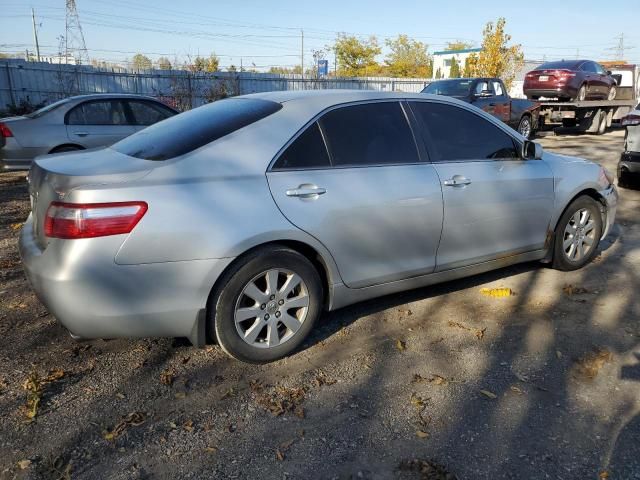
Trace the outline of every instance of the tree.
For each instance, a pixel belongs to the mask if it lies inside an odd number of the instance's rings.
[[[437,71],[436,69],[435,78],[437,79],[441,79],[442,77],[442,73],[440,68],[438,67]]]
[[[411,39],[406,35],[400,34],[396,39],[388,39],[385,44],[390,48],[390,52],[385,60],[388,72],[391,76],[404,77],[426,77],[428,72],[430,57],[427,52],[428,46],[421,42]]]
[[[449,74],[449,78],[460,78],[461,76],[460,66],[458,61],[456,57],[452,55],[451,60],[451,62]]]
[[[459,40],[457,40],[452,42],[448,42],[445,51],[450,51],[465,50],[469,49],[473,47],[473,43],[466,42]]]
[[[511,36],[505,32],[506,19],[500,17],[496,23],[488,22],[483,31],[483,40],[481,50],[477,57],[477,63],[473,69],[473,76],[494,77],[498,77],[502,79],[509,90],[517,72],[524,64],[524,57],[521,46],[519,44],[508,46],[511,40]]]
[[[218,71],[219,67],[220,59],[214,54],[216,53],[211,53],[207,60],[206,61],[205,70],[208,72],[214,72]]]
[[[474,77],[474,71],[475,73],[478,57],[474,52],[466,58],[465,61],[464,69],[463,73],[463,77],[468,78]]]
[[[172,69],[172,65],[168,58],[163,56],[159,58],[157,64],[158,64],[158,68],[162,70],[170,70]]]
[[[270,67],[268,73],[277,74],[300,74],[301,70],[301,65],[297,65],[291,68],[275,66]]]
[[[207,63],[206,59],[204,57],[196,56],[192,64],[191,64],[189,69],[194,72],[201,72],[205,71],[205,70]]]
[[[344,76],[364,76],[374,67],[378,67],[375,57],[381,53],[381,49],[378,45],[376,37],[372,36],[367,40],[360,40],[355,36],[349,36],[345,34],[339,34],[335,41],[333,48],[335,53],[338,66],[339,75]]]
[[[138,53],[133,56],[131,63],[133,68],[137,70],[147,70],[152,68],[152,63],[151,59],[144,55],[139,53]]]

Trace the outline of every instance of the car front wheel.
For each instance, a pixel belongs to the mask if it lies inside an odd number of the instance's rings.
[[[600,239],[602,235],[602,218],[598,202],[587,196],[581,196],[574,200],[565,211],[557,225],[555,232],[555,236],[553,260],[553,267],[557,269],[567,271],[579,269],[591,261],[596,254]]]
[[[519,123],[517,131],[524,137],[527,139],[531,139],[533,135],[533,131],[531,119],[529,115],[524,115],[521,119]]]
[[[256,250],[240,260],[221,280],[221,288],[214,294],[209,310],[209,322],[213,323],[216,339],[224,351],[235,359],[250,363],[265,363],[279,359],[293,352],[305,339],[312,329],[322,309],[322,284],[317,271],[311,262],[298,252],[283,246],[273,246]]]

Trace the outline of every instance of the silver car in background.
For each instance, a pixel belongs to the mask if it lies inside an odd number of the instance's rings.
[[[605,169],[587,160],[550,154],[491,116],[466,103],[440,96],[362,91],[299,91],[256,94],[219,101],[178,115],[99,151],[37,158],[29,174],[32,211],[20,235],[20,251],[27,277],[43,304],[77,337],[185,336],[198,346],[215,339],[229,355],[246,362],[268,362],[291,353],[304,341],[324,309],[331,310],[371,298],[488,271],[518,262],[545,261],[562,270],[578,269],[595,257],[599,243],[614,223],[618,195]]]
[[[624,150],[620,158],[617,169],[618,183],[619,187],[625,187],[638,186],[640,178],[640,103],[631,112],[621,119],[621,125],[626,127],[625,135]]]
[[[108,146],[148,126],[177,114],[175,110],[150,97],[124,94],[96,94],[71,97],[51,104],[28,115],[0,119],[0,170],[18,170],[29,169],[33,158],[39,155],[72,151]]]

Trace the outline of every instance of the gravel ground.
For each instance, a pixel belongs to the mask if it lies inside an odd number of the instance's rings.
[[[249,366],[227,359],[216,345],[198,350],[179,338],[74,342],[30,291],[21,269],[16,245],[19,227],[29,212],[24,173],[0,174],[0,478],[241,478],[606,479],[640,479],[640,297],[640,256],[639,191],[622,190],[617,225],[594,263],[577,272],[560,273],[533,262],[466,279],[370,301],[325,315],[306,347],[294,356],[266,366]],[[602,136],[544,137],[545,149],[596,159],[613,171],[623,145],[621,130]],[[502,299],[481,295],[481,287],[510,287],[516,294]]]

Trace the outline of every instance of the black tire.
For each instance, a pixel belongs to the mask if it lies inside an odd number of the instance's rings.
[[[630,174],[626,168],[621,168],[619,173],[618,182],[617,182],[619,187],[624,188],[630,188],[631,185]]]
[[[77,146],[69,145],[65,145],[54,148],[48,153],[53,154],[65,152],[69,152],[83,150],[83,148]]]
[[[552,264],[553,268],[564,271],[571,271],[581,268],[592,260],[597,253],[599,242],[602,235],[602,231],[603,227],[600,206],[597,201],[588,196],[584,195],[577,198],[568,206],[559,221],[555,230],[553,252],[553,260]],[[583,257],[575,261],[569,258],[563,247],[564,241],[570,239],[570,237],[565,239],[565,231],[573,216],[582,209],[586,209],[590,214],[590,218],[594,220],[593,231],[593,243],[588,251]]]
[[[582,84],[578,90],[574,99],[576,101],[582,101],[586,100],[587,96],[587,88],[585,84]]]
[[[531,116],[527,114],[522,116],[518,125],[517,131],[526,138],[529,139],[533,138],[534,132]]]
[[[322,310],[323,288],[319,274],[311,262],[298,252],[283,246],[268,246],[254,251],[248,254],[229,269],[220,280],[218,289],[212,295],[208,310],[208,322],[220,346],[229,356],[244,362],[258,364],[267,363],[286,356],[298,348],[312,330]],[[309,302],[305,318],[296,332],[288,339],[276,346],[263,348],[251,345],[242,338],[236,327],[235,316],[236,306],[240,304],[243,289],[257,277],[272,269],[283,269],[296,274],[301,278],[309,298]],[[259,327],[261,332],[267,332],[266,321],[260,312],[260,318],[255,320],[265,322],[264,327]],[[277,328],[283,328],[285,324],[279,323]]]

